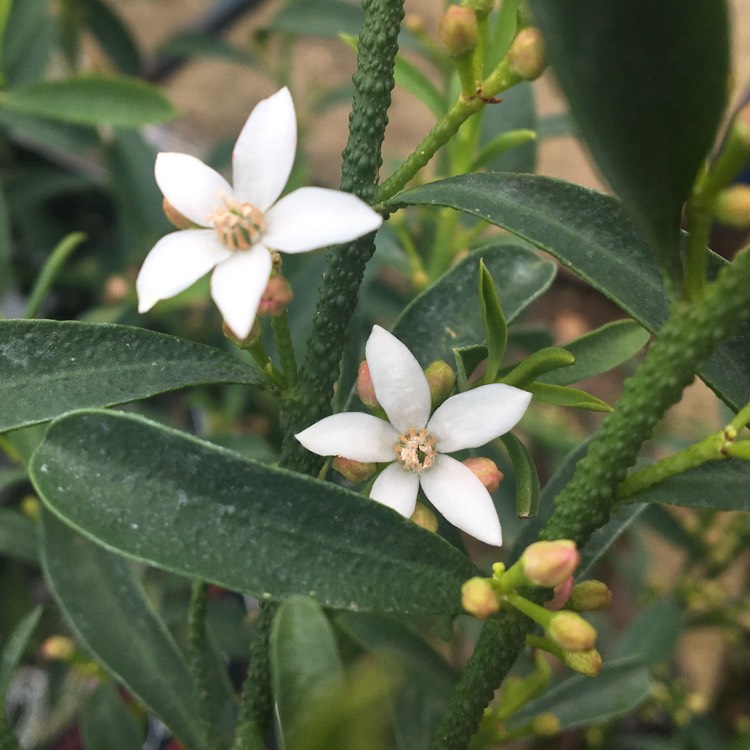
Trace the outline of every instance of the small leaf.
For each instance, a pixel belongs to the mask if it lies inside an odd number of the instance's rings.
[[[569,350],[558,347],[546,347],[535,352],[503,374],[496,381],[520,388],[526,388],[538,378],[542,380],[547,373],[572,366],[577,359]]]
[[[360,4],[348,2],[344,0],[318,0],[314,2],[285,3],[267,28],[271,31],[306,36],[310,36],[333,39],[338,38],[342,33],[357,36],[360,32],[364,16]]]
[[[138,726],[132,713],[125,704],[114,685],[110,683],[101,683],[88,698],[81,711],[81,732],[85,750],[100,750],[105,747],[109,750],[141,750],[143,746],[143,730]]]
[[[542,382],[559,385],[568,385],[608,371],[626,362],[645,346],[650,334],[636,322],[628,320],[621,320],[609,323],[565,345],[565,348],[575,356],[575,364],[566,369],[548,373],[538,378]]]
[[[103,0],[83,0],[83,6],[85,14],[85,21],[98,41],[101,49],[115,64],[121,72],[130,75],[138,75],[141,70],[142,64],[138,47],[127,27],[113,10]]]
[[[457,386],[458,393],[466,390],[470,387],[468,382],[470,377],[481,363],[487,359],[487,347],[483,345],[456,347],[453,352],[456,364]]]
[[[603,401],[592,395],[580,390],[565,386],[552,385],[536,381],[525,386],[525,390],[531,391],[535,400],[563,407],[605,412],[613,411],[611,407]]]
[[[0,508],[0,555],[6,555],[26,562],[35,563],[39,562],[37,525],[29,518],[14,510],[7,508]]]
[[[320,704],[331,697],[332,691],[342,687],[344,673],[333,630],[321,607],[309,597],[293,596],[286,600],[279,608],[274,618],[270,642],[270,648],[273,685],[279,720],[285,747],[289,750],[294,750],[305,733],[309,724],[314,722]]]
[[[476,573],[473,564],[449,544],[386,507],[340,487],[279,468],[267,466],[134,415],[92,411],[69,414],[52,423],[32,462],[32,477],[41,498],[56,513],[91,538],[126,555],[178,573],[214,582],[227,588],[278,600],[294,594],[307,594],[325,606],[344,609],[424,613],[459,612],[461,583]]]
[[[595,564],[610,548],[616,539],[630,527],[649,507],[645,504],[633,504],[618,508],[611,514],[609,520],[594,532],[584,547],[581,551],[581,560],[576,571],[576,578],[583,579]]]
[[[167,121],[175,116],[176,112],[158,87],[136,79],[119,76],[99,74],[89,74],[58,80],[50,80],[32,84],[3,93],[0,99],[0,105],[13,111],[50,118],[66,122],[91,125],[107,124],[124,127],[135,127]]]
[[[482,260],[479,262],[479,294],[486,337],[488,354],[484,382],[493,383],[497,375],[506,347],[508,334],[506,322],[499,302],[495,284],[490,273]]]
[[[507,450],[513,464],[516,492],[516,513],[519,518],[528,518],[536,516],[539,512],[540,494],[540,483],[534,462],[526,446],[510,433],[506,433],[501,439]]]
[[[13,320],[0,322],[0,401],[4,404],[0,419],[0,432],[50,420],[60,414],[77,408],[112,405],[150,396],[190,385],[212,382],[231,382],[257,385],[264,383],[257,371],[230,355],[214,348],[142,329],[116,325],[69,322]]]
[[[398,55],[395,62],[394,76],[397,85],[410,93],[427,107],[435,117],[439,119],[444,116],[448,108],[445,97],[421,71],[402,56]]]
[[[42,614],[42,607],[36,607],[23,617],[15,626],[4,645],[0,654],[0,706],[4,706],[10,684],[14,674],[20,662],[29,640],[37,626]],[[0,719],[0,724],[4,723]]]
[[[628,0],[562,0],[552,3],[533,0],[532,5],[535,20],[543,34],[549,57],[574,117],[602,173],[661,256],[673,276],[679,275],[679,232],[681,211],[697,173],[714,141],[725,106],[729,71],[728,19],[725,0]],[[690,127],[683,127],[686,116],[690,118]]]
[[[666,661],[674,650],[679,640],[679,636],[683,623],[683,614],[681,608],[672,596],[664,596],[640,612],[630,624],[614,646],[611,659],[636,659],[645,665],[652,666]]]
[[[43,518],[43,562],[46,579],[58,603],[82,641],[112,675],[121,681],[190,748],[199,748],[202,744],[196,709],[197,702],[191,677],[185,662],[164,624],[146,600],[129,564],[123,558],[106,551],[75,532],[52,515],[46,513]]]

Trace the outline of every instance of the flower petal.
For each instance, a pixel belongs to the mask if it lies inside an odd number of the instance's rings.
[[[375,325],[366,345],[366,357],[377,398],[395,428],[401,433],[411,427],[421,428],[425,426],[430,415],[431,401],[428,383],[419,363],[406,346],[394,336],[379,326]]]
[[[436,459],[432,467],[420,474],[420,482],[424,493],[437,510],[451,523],[481,541],[496,546],[502,546],[502,534],[500,524],[494,504],[491,497],[479,479],[465,466],[451,457],[440,454]]]
[[[285,86],[274,95],[258,103],[249,116],[236,142],[233,153],[233,174],[234,194],[242,202],[249,202],[265,212],[280,195],[289,177],[295,159],[297,135],[295,110],[290,92]]]
[[[379,462],[392,461],[394,457],[393,445],[398,441],[398,434],[388,422],[368,414],[353,412],[332,415],[317,422],[296,435],[297,440],[311,452],[324,456],[341,456],[352,460],[366,462]]]
[[[436,440],[439,453],[448,453],[467,448],[479,447],[511,430],[522,418],[532,398],[530,393],[505,384],[489,384],[453,396],[443,403],[434,413],[428,422],[428,431]]]
[[[375,481],[370,493],[370,498],[395,510],[405,517],[410,517],[414,512],[419,484],[419,476],[414,472],[405,471],[399,463],[393,463],[385,468]]]
[[[160,300],[172,297],[190,286],[214,267],[231,255],[231,251],[220,243],[213,231],[204,229],[196,229],[173,232],[160,239],[148,254],[140,270],[136,283],[139,312],[144,313]]]
[[[246,339],[252,328],[260,300],[270,277],[272,262],[270,254],[263,245],[257,244],[249,250],[233,252],[230,257],[216,268],[211,278],[211,294],[226,323],[234,334],[240,339]]]
[[[187,154],[162,152],[157,155],[155,166],[155,175],[158,186],[169,203],[182,214],[196,224],[206,227],[211,226],[210,216],[216,208],[222,205],[221,195],[231,196],[233,191],[228,182],[217,172],[196,158]]]
[[[352,240],[375,230],[382,224],[382,217],[356,196],[339,191],[313,187],[297,189],[284,197],[266,213],[266,231],[264,239],[268,246],[286,253],[299,253]]]

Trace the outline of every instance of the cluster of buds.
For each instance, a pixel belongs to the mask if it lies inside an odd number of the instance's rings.
[[[575,584],[573,575],[580,562],[580,556],[575,543],[570,540],[536,542],[528,547],[517,562],[507,570],[502,563],[494,564],[492,578],[472,578],[462,586],[462,603],[464,610],[480,619],[491,617],[504,606],[508,605],[523,613],[543,629],[544,637],[530,636],[534,645],[552,653],[577,672],[592,676],[598,673],[601,666],[601,656],[595,648],[597,631],[577,613],[604,609],[611,602],[611,592],[603,582],[590,580]],[[552,589],[555,597],[545,606],[541,606],[517,592],[531,587],[542,587]]]

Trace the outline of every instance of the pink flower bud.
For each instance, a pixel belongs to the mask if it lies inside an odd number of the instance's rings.
[[[563,654],[563,661],[568,667],[585,676],[594,677],[598,675],[602,665],[602,658],[600,653],[595,649],[581,651],[565,651]]]
[[[270,277],[258,307],[258,314],[273,317],[277,317],[283,314],[292,300],[294,295],[292,290],[287,280],[281,274]]]
[[[473,457],[464,460],[462,463],[474,473],[484,486],[490,493],[495,492],[499,487],[504,475],[492,460],[484,457]]]
[[[381,408],[377,398],[367,362],[364,361],[360,363],[356,385],[357,393],[361,401],[367,408],[372,409]]]
[[[593,579],[591,579],[577,584],[573,587],[568,605],[569,608],[575,611],[589,611],[602,610],[607,608],[611,602],[612,598],[612,593],[604,582]]]
[[[577,614],[567,611],[562,611],[553,615],[546,629],[547,637],[566,651],[587,651],[594,648],[597,635],[596,631],[590,624]]]
[[[456,379],[455,373],[448,363],[442,360],[438,360],[430,364],[425,371],[425,376],[429,386],[431,398],[431,403],[433,410],[449,397],[455,385]]]
[[[473,615],[479,619],[486,619],[500,610],[500,605],[494,590],[489,582],[483,578],[475,577],[465,582],[462,587],[462,605],[465,611]]]
[[[544,603],[545,608],[552,611],[558,611],[568,602],[574,585],[574,580],[573,576],[570,576],[554,587],[554,598]]]
[[[476,14],[473,10],[455,5],[450,5],[440,20],[438,29],[440,38],[448,53],[452,57],[458,57],[471,52],[475,49],[477,42],[477,25]]]
[[[339,456],[333,458],[332,468],[343,476],[344,478],[353,483],[358,484],[367,480],[374,474],[376,467],[375,463],[361,462]]]
[[[574,572],[580,561],[580,556],[577,550],[575,542],[570,540],[558,540],[554,541],[543,541],[532,544],[524,552],[520,560],[525,575],[529,582],[539,586],[554,587],[561,583]]]

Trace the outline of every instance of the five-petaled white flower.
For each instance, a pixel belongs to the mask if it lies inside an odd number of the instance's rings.
[[[294,106],[288,89],[284,88],[254,108],[240,134],[233,151],[233,187],[215,171],[193,156],[176,153],[159,153],[155,167],[156,181],[169,204],[190,221],[202,228],[180,230],[160,239],[146,258],[136,282],[140,312],[148,311],[158,301],[178,294],[212,269],[211,294],[229,328],[240,339],[246,338],[251,330],[259,303],[272,270],[271,249],[286,253],[299,253],[355,239],[378,228],[383,218],[358,198],[339,191],[310,187],[298,189],[276,202],[289,177],[295,157],[297,132]]]
[[[336,455],[362,462],[392,462],[376,479],[369,497],[409,517],[413,513],[419,487],[437,510],[450,522],[481,541],[498,546],[502,544],[501,528],[492,499],[480,480],[464,465],[445,453],[481,446],[512,429],[522,419],[531,399],[531,393],[503,384],[484,385],[448,398],[430,417],[431,405],[429,385],[417,360],[402,342],[379,326],[375,325],[366,345],[366,357],[376,396],[390,422],[365,413],[342,413],[327,417],[295,435],[304,447],[319,455]]]

